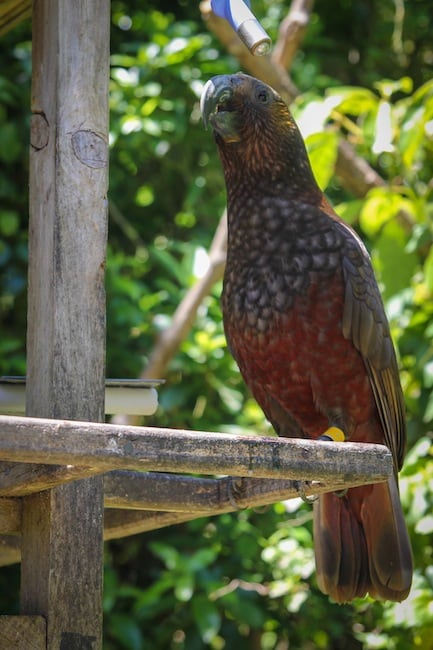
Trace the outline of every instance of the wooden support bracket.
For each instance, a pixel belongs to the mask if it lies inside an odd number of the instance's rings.
[[[29,17],[31,14],[31,0],[2,0],[0,3],[0,36],[7,32],[24,19]]]
[[[44,617],[40,616],[26,616],[0,616],[0,650],[46,650],[46,621]]]

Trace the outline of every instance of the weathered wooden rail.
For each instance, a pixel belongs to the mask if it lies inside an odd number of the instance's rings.
[[[323,480],[375,482],[388,478],[392,469],[391,453],[385,446],[371,444],[341,443],[271,437],[241,436],[219,433],[147,427],[138,427],[99,423],[23,417],[0,416],[0,459],[25,463],[79,465],[91,468],[95,474],[114,469],[147,470],[208,474],[226,474],[264,478],[289,478],[299,480]],[[0,492],[2,480],[0,475]]]

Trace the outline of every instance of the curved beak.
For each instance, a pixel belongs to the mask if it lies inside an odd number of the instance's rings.
[[[235,108],[232,101],[234,95],[235,87],[239,82],[235,75],[220,75],[212,78],[205,84],[200,102],[200,107],[205,128],[210,124],[214,132],[221,136],[225,142],[234,142],[240,140],[236,128],[236,115]]]

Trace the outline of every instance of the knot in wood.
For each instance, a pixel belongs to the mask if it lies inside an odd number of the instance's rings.
[[[92,168],[103,168],[107,166],[108,162],[108,148],[104,138],[91,130],[78,130],[72,136],[72,145],[75,156],[85,165]]]
[[[47,120],[45,114],[41,113],[34,113],[31,118],[30,138],[31,146],[36,150],[40,150],[46,147],[49,141],[49,125]]]

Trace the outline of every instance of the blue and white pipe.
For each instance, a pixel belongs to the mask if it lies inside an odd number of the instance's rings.
[[[211,0],[211,7],[213,12],[217,15],[227,20],[234,29],[253,55],[264,55],[269,53],[271,46],[271,39],[261,25],[249,8],[249,0]]]

